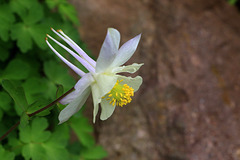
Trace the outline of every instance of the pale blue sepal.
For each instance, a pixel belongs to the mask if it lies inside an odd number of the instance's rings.
[[[96,81],[96,82],[91,84],[93,100],[94,104],[93,117],[93,122],[95,123],[97,113],[98,113],[99,108],[99,104],[102,100],[102,97],[105,95],[112,89],[116,82],[118,78],[119,77],[111,75],[105,74],[97,74],[93,77]]]
[[[100,98],[109,92],[114,86],[117,81],[117,77],[118,78],[116,75],[108,74],[97,74],[99,75],[95,75],[94,78],[96,82],[97,86],[97,87],[99,90]]]
[[[89,95],[91,90],[89,86],[88,88],[87,88],[75,99],[61,111],[58,118],[59,118],[59,124],[60,124],[66,121],[74,114],[80,110],[86,101]]]
[[[139,35],[131,39],[122,45],[118,51],[118,52],[111,65],[111,67],[116,67],[122,65],[130,59],[136,50],[141,37],[141,34],[139,34]]]
[[[99,73],[103,71],[109,67],[113,61],[118,51],[120,40],[120,34],[116,29],[110,28],[109,28],[105,39],[101,48],[99,56],[96,63],[96,72]]]
[[[105,99],[102,99],[101,104],[101,110],[102,108],[100,118],[101,120],[105,120],[109,118],[113,113],[115,109],[116,105],[116,103],[113,107],[113,105],[109,103],[110,102]]]
[[[68,104],[70,103],[80,95],[78,94],[80,94],[94,81],[91,74],[89,73],[85,74],[75,85],[74,88],[75,90],[69,94],[59,101],[60,103],[66,105],[64,104]]]
[[[133,78],[132,77],[128,77],[117,75],[118,76],[118,80],[123,80],[123,81],[119,83],[121,84],[126,84],[134,89],[134,92],[136,92],[139,88],[141,85],[143,81],[142,77],[141,76],[137,76]]]
[[[93,83],[91,86],[92,91],[93,105],[94,105],[93,112],[93,122],[94,124],[96,120],[96,116],[98,112],[99,108],[99,103],[101,102],[101,98],[100,94],[101,96],[100,92],[101,92],[97,84],[98,83]]]
[[[123,72],[134,73],[139,70],[139,68],[143,65],[145,64],[141,63],[141,64],[134,63],[133,64],[125,66],[117,67],[113,68],[112,71],[114,73],[119,73]]]

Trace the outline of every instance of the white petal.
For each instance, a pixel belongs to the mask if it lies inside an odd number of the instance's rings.
[[[75,84],[74,88],[77,90],[83,90],[84,87],[89,86],[92,82],[93,84],[94,78],[93,80],[92,74],[88,73],[86,74]]]
[[[91,85],[92,95],[94,108],[93,111],[93,122],[94,124],[96,120],[96,116],[98,112],[99,108],[99,104],[101,101],[100,90],[97,85],[96,83],[95,83]]]
[[[79,111],[86,101],[89,95],[91,90],[89,86],[88,88],[87,88],[75,99],[65,108],[61,111],[58,118],[59,118],[59,124],[60,124],[66,121],[74,114]]]
[[[85,73],[70,62],[67,60],[56,51],[51,45],[46,38],[46,42],[47,44],[58,57],[66,64],[75,72],[79,75],[82,76],[86,75],[85,74]]]
[[[76,59],[89,71],[91,72],[95,72],[95,68],[89,64],[89,63],[74,52],[59,42],[53,38],[49,35],[47,35],[47,36],[60,46],[68,52]]]
[[[134,73],[138,70],[139,70],[139,68],[143,65],[145,64],[141,63],[141,64],[134,63],[131,65],[123,66],[114,68],[112,71],[114,73],[119,73],[123,72]]]
[[[96,63],[96,62],[89,57],[77,44],[66,35],[64,34],[62,30],[58,30],[58,32],[56,31],[52,28],[50,29],[61,38],[68,44],[81,56],[86,60],[90,63],[88,64],[90,64],[95,67]],[[57,33],[59,32],[62,34]]]
[[[123,76],[118,75],[118,80],[123,80],[123,81],[119,83],[130,85],[128,86],[132,87],[134,90],[135,93],[139,88],[141,85],[143,81],[142,77],[138,76],[134,77],[135,78]]]
[[[121,65],[128,61],[132,56],[134,53],[137,47],[141,37],[141,34],[139,34],[139,35],[133,38],[122,45],[117,54],[112,64],[111,63],[111,67],[116,67]]]
[[[72,92],[66,96],[62,99],[60,101],[61,104],[68,104],[78,97],[78,96],[82,94],[82,93],[93,81],[92,75],[88,73],[89,74],[86,74],[78,81],[74,87],[75,89],[76,90]]]
[[[112,89],[116,82],[118,77],[114,75],[101,74],[97,74],[95,75],[94,76],[95,82],[91,84],[93,100],[94,105],[93,118],[93,122],[95,123],[97,113],[98,113],[99,108],[99,104],[101,101],[103,96],[105,95]]]
[[[105,74],[103,73],[104,74],[99,74],[95,75],[95,77],[94,78],[99,89],[100,97],[104,96],[106,94],[113,88],[118,78],[116,75]]]
[[[98,73],[103,71],[110,66],[114,59],[116,54],[117,54],[119,46],[120,40],[120,34],[116,29],[110,28],[109,28],[105,39],[101,48],[99,56],[97,60],[96,67],[96,72]]]
[[[70,93],[59,101],[61,104],[65,105],[70,103],[80,95],[80,92],[83,92],[79,90],[74,90],[74,91]]]
[[[115,109],[116,105],[112,106],[114,105],[108,103],[110,102],[105,99],[102,99],[101,104],[102,111],[101,112],[100,118],[101,120],[105,120],[109,118],[113,113]]]

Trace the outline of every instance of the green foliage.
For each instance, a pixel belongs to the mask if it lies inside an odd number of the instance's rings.
[[[82,115],[75,115],[74,117],[70,119],[70,125],[72,129],[73,129],[76,134],[78,138],[84,146],[89,147],[91,147],[96,144],[95,143],[94,139],[89,133],[93,132],[93,130],[92,126],[89,126],[88,121],[87,119],[83,117],[80,118],[78,117]],[[82,127],[79,127],[80,126]]]
[[[104,150],[103,149],[101,146],[95,146],[89,149],[84,151],[82,155],[83,158],[88,159],[101,159],[107,156],[107,152]]]
[[[22,112],[22,114],[20,118],[20,127],[24,127],[28,125],[29,123],[29,119],[30,119],[28,115],[26,114],[28,113]]]
[[[8,111],[10,108],[10,106],[9,106],[11,102],[11,98],[6,92],[2,91],[0,93],[0,108],[4,110],[4,111]]]
[[[56,7],[57,6],[58,6],[59,12],[63,18],[63,19],[67,20],[65,19],[70,19],[73,23],[78,25],[79,23],[77,16],[77,13],[73,6],[68,4],[67,1],[68,0],[46,0],[48,6],[52,9]]]
[[[72,77],[70,77],[67,71],[68,70],[64,70],[63,67],[56,67],[58,63],[57,62],[52,60],[53,61],[48,61],[44,62],[44,72],[49,79],[54,83],[63,85],[64,86],[69,89],[70,88],[74,85],[75,82]]]
[[[18,86],[11,81],[9,80],[4,80],[3,82],[2,80],[2,85],[4,88],[11,96],[15,102],[17,106],[19,106],[22,110],[22,111],[26,112],[28,107],[28,105],[25,95],[24,91],[22,87]]]
[[[19,59],[12,59],[14,60],[10,61],[5,69],[2,74],[2,77],[0,78],[6,79],[10,79],[19,80],[26,79],[28,77],[30,70],[30,66],[25,62]]]
[[[3,41],[7,41],[9,38],[9,32],[12,25],[15,20],[15,16],[13,14],[11,10],[9,10],[9,7],[6,3],[5,5],[1,5],[0,8],[0,37]]]
[[[56,98],[58,98],[62,95],[64,94],[64,89],[62,85],[58,85],[58,88],[56,94]],[[57,105],[59,109],[59,110],[63,110],[65,107],[65,105],[63,105],[58,102]]]
[[[51,32],[50,27],[57,29],[61,29],[82,47],[86,46],[80,41],[77,30],[73,27],[79,25],[76,9],[65,0],[5,0],[0,2],[0,83],[2,87],[0,87],[0,133],[2,134],[8,130],[11,126],[20,120],[20,126],[10,134],[0,146],[0,159],[13,160],[13,159],[24,160],[46,160],[44,159],[56,160],[101,159],[107,155],[103,148],[96,145],[93,135],[93,128],[81,112],[74,116],[66,123],[57,126],[59,111],[66,106],[58,104],[58,108],[52,107],[38,114],[34,117],[29,117],[28,115],[47,105],[55,99],[74,86],[75,81],[70,74],[70,70],[58,59],[47,46],[45,41],[46,33]],[[72,141],[70,135],[73,131],[79,140]],[[60,48],[56,47],[57,50],[64,54]]]
[[[237,0],[228,0],[228,3],[232,5],[234,5],[239,1]]]
[[[1,159],[8,160],[14,160],[15,155],[14,154],[14,153],[7,151],[1,146],[0,147],[0,155]]]

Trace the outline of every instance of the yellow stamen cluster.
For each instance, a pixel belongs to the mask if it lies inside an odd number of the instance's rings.
[[[111,106],[115,106],[115,103],[117,107],[118,106],[122,107],[127,104],[131,102],[132,100],[132,98],[130,97],[134,96],[134,90],[131,86],[130,88],[127,84],[121,84],[119,83],[123,81],[124,80],[117,80],[117,81],[112,90],[109,92],[103,97],[102,97],[103,99],[106,98],[106,100],[110,101],[109,103],[113,105]]]

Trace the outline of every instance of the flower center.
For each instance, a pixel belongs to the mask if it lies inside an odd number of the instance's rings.
[[[134,96],[134,90],[131,86],[130,88],[127,84],[121,84],[119,83],[123,81],[124,80],[117,80],[116,84],[114,86],[111,91],[109,91],[103,98],[102,96],[103,100],[105,97],[107,101],[108,100],[110,104],[112,104],[113,107],[116,103],[116,106],[124,107],[122,106],[125,105],[131,102],[132,100],[132,98],[130,97]]]

